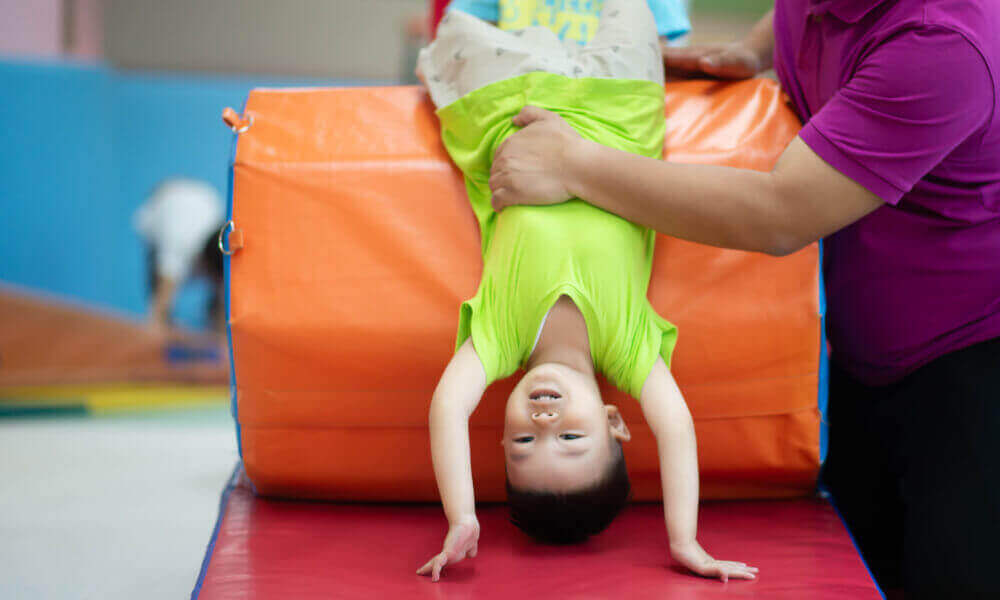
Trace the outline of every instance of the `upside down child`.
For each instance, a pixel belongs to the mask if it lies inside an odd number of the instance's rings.
[[[605,529],[625,506],[631,493],[621,445],[631,436],[616,406],[602,404],[596,373],[639,400],[658,447],[666,528],[672,557],[696,574],[709,577],[753,579],[758,570],[743,563],[713,559],[697,542],[698,480],[697,451],[692,418],[669,369],[678,330],[655,312],[647,300],[655,233],[576,199],[546,207],[513,206],[497,214],[490,201],[501,182],[489,178],[496,151],[534,105],[561,114],[583,137],[622,150],[651,157],[661,156],[665,125],[662,63],[655,24],[645,0],[607,0],[594,38],[583,48],[560,42],[549,30],[535,27],[508,33],[461,12],[452,12],[442,21],[437,40],[421,52],[417,68],[438,110],[444,145],[465,176],[467,193],[480,227],[484,268],[477,294],[461,305],[456,350],[434,392],[429,415],[433,465],[449,528],[442,550],[417,571],[438,580],[443,566],[476,556],[480,529],[476,518],[467,423],[488,385],[523,368],[526,372],[507,400],[503,441],[512,522],[533,538],[548,543],[576,543]]]

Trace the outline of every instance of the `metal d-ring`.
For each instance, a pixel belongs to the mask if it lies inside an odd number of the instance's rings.
[[[235,252],[230,249],[226,249],[224,242],[227,231],[231,233],[235,228],[235,224],[233,220],[229,220],[221,228],[218,235],[218,247],[221,253],[226,256],[231,256]]]
[[[234,124],[231,128],[232,131],[237,134],[241,134],[245,132],[250,128],[254,121],[254,118],[252,114],[245,115],[246,121],[242,126],[238,126]]]

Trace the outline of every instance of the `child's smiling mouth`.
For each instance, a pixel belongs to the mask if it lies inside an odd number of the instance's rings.
[[[529,399],[533,401],[552,401],[560,399],[562,395],[552,389],[542,388],[532,391],[529,396]]]

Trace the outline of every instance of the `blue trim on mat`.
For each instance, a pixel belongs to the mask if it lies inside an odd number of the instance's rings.
[[[820,436],[820,462],[824,462],[827,454],[828,444],[828,421],[827,416],[829,396],[829,357],[826,333],[826,317],[827,307],[823,263],[823,240],[819,241],[819,308],[821,320],[821,331],[818,386],[818,407],[821,413]]]
[[[230,324],[231,314],[230,279],[230,256],[224,255],[223,259],[224,272],[225,306],[226,328],[230,373],[230,388],[231,410],[235,426],[238,455],[241,461],[243,457],[242,453],[241,430],[238,416],[237,389],[232,333]],[[239,134],[234,134],[232,142],[227,174],[227,223],[233,219],[233,204],[234,166]],[[228,250],[228,235],[224,235],[224,243]],[[242,112],[245,113],[246,103],[245,99]]]
[[[865,568],[881,597],[886,600],[886,595],[880,587],[872,572],[866,562],[855,539],[842,514],[833,499],[832,494],[827,498],[848,534],[853,546],[855,549]]]
[[[202,563],[196,583],[191,595],[191,600],[197,600],[200,593],[215,546],[230,494],[235,487],[237,479],[242,472],[242,463],[237,463],[221,495],[217,519],[204,557]]]

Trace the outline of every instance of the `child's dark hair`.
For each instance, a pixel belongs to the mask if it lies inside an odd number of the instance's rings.
[[[507,498],[510,505],[512,523],[537,541],[552,544],[570,544],[579,543],[604,530],[626,506],[631,494],[631,488],[621,444],[616,442],[606,474],[594,485],[582,490],[568,493],[559,493],[522,490],[512,487],[508,479],[506,483]]]

